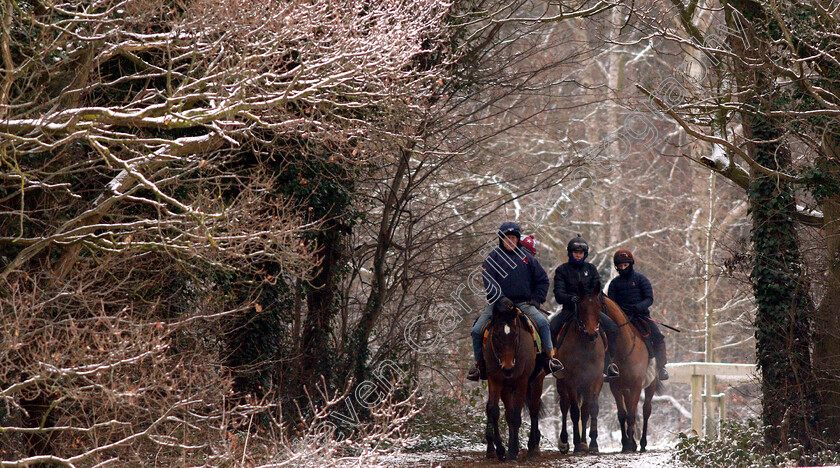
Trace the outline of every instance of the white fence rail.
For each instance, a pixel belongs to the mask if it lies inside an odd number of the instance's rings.
[[[742,382],[758,381],[754,364],[740,364],[693,362],[685,363],[670,363],[666,365],[670,376],[670,382],[677,383],[687,383],[691,385],[691,413],[692,429],[699,435],[703,435],[703,404],[705,400],[707,418],[712,418],[717,412],[721,421],[726,420],[726,411],[725,394],[709,395],[704,395],[702,391],[704,384],[704,379],[709,376],[719,380],[735,383]]]

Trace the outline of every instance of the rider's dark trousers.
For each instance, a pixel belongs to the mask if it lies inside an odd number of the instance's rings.
[[[657,363],[659,367],[664,367],[667,361],[665,349],[665,340],[664,336],[659,329],[658,325],[654,322],[650,320],[645,320],[650,328],[650,338],[654,350],[654,354],[657,359]]]

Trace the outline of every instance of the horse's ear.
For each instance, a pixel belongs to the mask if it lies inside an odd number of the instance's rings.
[[[593,288],[590,292],[591,295],[597,295],[601,292],[602,288],[602,283],[601,285],[600,279],[598,282],[597,280],[593,286]]]

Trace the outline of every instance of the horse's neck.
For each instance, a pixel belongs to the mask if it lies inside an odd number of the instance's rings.
[[[619,328],[619,335],[626,339],[628,343],[632,341],[634,332],[627,316],[623,312],[618,305],[613,302],[612,304],[606,303],[607,314],[616,322],[616,324]]]

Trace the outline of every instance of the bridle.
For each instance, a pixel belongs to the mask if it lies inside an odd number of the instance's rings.
[[[516,357],[519,353],[521,342],[519,330],[519,324],[518,322],[519,318],[518,314],[514,318],[513,328],[515,343],[515,349],[514,356],[512,362],[512,366],[515,366],[516,362]],[[500,368],[503,368],[501,359],[498,355],[496,351],[496,347],[494,345],[494,340],[496,332],[496,324],[494,324],[493,329],[490,338],[489,343],[493,356],[497,361]]]
[[[579,332],[584,335],[594,340],[600,333],[600,316],[596,328],[593,334],[591,335],[586,331],[585,326],[580,316],[580,309],[577,303],[575,305],[575,321],[578,327]]]

